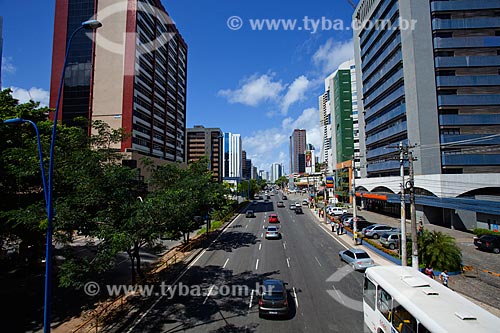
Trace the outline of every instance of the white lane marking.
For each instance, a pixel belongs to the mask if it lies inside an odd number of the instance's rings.
[[[290,269],[290,263],[289,258],[286,258],[288,268],[289,267]]]
[[[260,242],[259,247],[259,252],[261,250],[262,244]]]
[[[296,308],[300,307],[299,306],[298,299],[295,287],[293,287],[294,299],[296,304]]]
[[[249,309],[253,308],[252,307],[253,297],[255,289],[254,291],[252,288],[250,299],[249,305]]]
[[[261,226],[264,228],[262,229],[265,229],[265,225]]]
[[[335,285],[332,285],[333,288],[337,294],[339,299],[341,300],[344,305],[345,303],[345,302],[342,297],[338,290],[336,289]]]
[[[286,242],[283,242],[283,246],[286,251]]]
[[[323,267],[322,266],[320,262],[316,256],[315,258],[319,265],[319,266]]]
[[[266,220],[266,219],[264,219],[263,221],[265,224]]]
[[[148,313],[166,296],[162,295],[153,303],[127,331],[127,333],[129,333],[133,331],[137,325],[139,325]],[[196,257],[181,273],[172,284],[173,285],[177,285],[178,282],[195,263],[206,253],[207,249],[205,249],[198,255]],[[224,231],[217,236],[215,240],[211,243],[209,247],[216,242],[221,235],[227,231],[238,218],[237,216],[224,230]]]
[[[259,265],[259,259],[257,259],[255,267],[255,270],[257,270]]]
[[[245,228],[246,230],[248,227],[248,225],[246,225]]]
[[[346,250],[349,249],[348,247],[341,242],[335,237],[333,235],[331,232],[331,230],[327,229],[321,225],[318,224],[313,222],[313,224],[317,226],[322,230],[328,234],[329,236],[339,243],[342,247],[346,249]]]
[[[264,234],[262,232],[261,234],[261,238],[262,238]]]
[[[226,268],[227,263],[228,265],[229,258],[227,258],[223,266],[223,269]]]
[[[205,299],[203,303],[204,304],[205,304],[210,296],[213,289],[215,285],[215,284],[211,286]]]

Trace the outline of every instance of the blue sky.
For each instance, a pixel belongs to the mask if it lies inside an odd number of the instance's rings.
[[[343,22],[344,28],[349,27],[353,9],[347,0],[328,1],[324,0],[311,0],[304,2],[284,2],[276,0],[241,1],[237,0],[184,0],[166,1],[162,2],[188,44],[188,93],[187,118],[188,126],[220,127],[224,131],[242,134],[243,146],[254,163],[261,169],[269,170],[270,163],[283,163],[288,172],[288,139],[294,128],[306,128],[309,142],[315,145],[319,154],[320,144],[318,97],[324,90],[323,79],[337,68],[339,64],[352,57],[352,30],[346,29],[342,30],[339,21]],[[13,87],[17,98],[23,101],[31,98],[47,103],[50,84],[54,10],[54,1],[46,0],[12,1],[0,0],[0,13],[3,17],[2,87]],[[251,29],[255,19],[288,19],[297,21],[294,29],[285,30],[282,25],[277,29]],[[327,27],[336,22],[335,31]]]

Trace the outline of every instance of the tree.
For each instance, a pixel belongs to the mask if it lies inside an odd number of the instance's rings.
[[[418,238],[419,252],[419,262],[425,264],[430,264],[434,269],[441,270],[447,269],[451,271],[456,271],[460,270],[461,264],[461,252],[455,242],[454,238],[446,234],[436,231],[429,232],[428,230],[424,230],[423,235]],[[408,258],[411,258],[411,242],[409,242],[407,247],[409,252]]]
[[[282,188],[284,188],[289,182],[288,178],[286,176],[282,176],[278,178],[275,182],[275,184],[281,187]]]

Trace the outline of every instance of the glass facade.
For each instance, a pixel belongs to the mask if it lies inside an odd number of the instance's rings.
[[[73,38],[71,47],[69,51],[64,81],[61,112],[63,123],[69,125],[78,125],[82,126],[82,123],[75,124],[74,119],[78,117],[83,117],[88,119],[90,108],[91,79],[92,59],[92,40],[84,33],[77,33]],[[68,0],[67,32],[66,41],[64,48],[66,49],[71,33],[80,27],[82,22],[86,21],[92,18],[95,11],[94,4],[95,0]]]
[[[394,176],[399,174],[399,164],[385,162],[396,157],[397,151],[388,147],[407,141],[407,128],[405,108],[405,94],[403,70],[403,62],[401,48],[401,34],[399,29],[380,29],[372,28],[361,31],[359,35],[364,106],[367,173],[368,177]],[[372,21],[381,20],[389,20],[393,27],[397,27],[399,20],[399,9],[397,0],[379,1],[369,16],[364,18]]]
[[[500,134],[500,1],[476,0],[474,1],[430,1],[437,94],[437,104],[439,117],[442,172],[448,174],[500,172],[500,150],[495,135]]]

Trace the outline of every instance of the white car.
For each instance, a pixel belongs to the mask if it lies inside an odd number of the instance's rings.
[[[328,209],[327,207],[327,212],[331,215],[339,216],[345,213],[348,213],[347,209],[339,207],[329,207]]]

